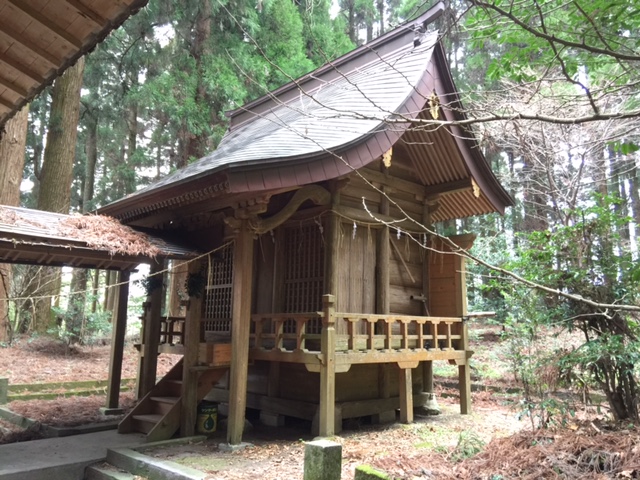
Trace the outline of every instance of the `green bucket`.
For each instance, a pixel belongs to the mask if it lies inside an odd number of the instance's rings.
[[[217,427],[217,404],[213,402],[203,401],[198,406],[198,411],[196,427],[198,433],[207,434],[215,432]]]

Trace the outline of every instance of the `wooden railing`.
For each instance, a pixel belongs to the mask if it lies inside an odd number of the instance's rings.
[[[401,350],[405,351],[418,349],[437,350],[463,350],[460,345],[462,328],[455,328],[456,325],[461,326],[463,321],[462,317],[430,317],[399,315],[383,315],[342,313],[336,312],[334,316],[338,325],[340,321],[346,322],[347,330],[345,350],[349,352]],[[343,345],[338,334],[338,347]]]
[[[160,336],[159,345],[167,346],[184,345],[184,331],[185,317],[160,317]],[[200,342],[206,342],[221,338],[230,338],[230,319],[201,319],[200,334]]]
[[[331,321],[337,329],[346,330],[347,334],[336,334],[336,352],[406,351],[420,349],[445,351],[464,350],[462,317],[426,317],[418,316],[365,314],[332,312]],[[321,312],[293,314],[267,314],[253,315],[252,320],[254,324],[253,347],[265,350],[275,350],[283,352],[304,351],[321,351],[321,332],[329,323],[328,318]]]
[[[185,317],[160,317],[160,338],[159,345],[182,345],[184,337],[184,327]]]
[[[321,312],[312,312],[308,313],[288,314],[259,314],[251,316],[254,324],[252,338],[254,347],[267,350],[292,351],[319,350],[323,316]],[[316,345],[310,344],[310,340],[314,340]]]

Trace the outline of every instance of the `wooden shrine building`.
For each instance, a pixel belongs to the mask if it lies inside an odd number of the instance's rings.
[[[441,3],[418,18],[320,68],[232,112],[228,131],[216,151],[158,182],[100,210],[127,225],[195,242],[202,252],[213,252],[203,261],[189,263],[186,318],[162,317],[160,293],[151,293],[146,311],[143,362],[152,361],[158,352],[175,352],[184,356],[174,371],[156,384],[153,367],[146,368],[147,395],[120,426],[120,432],[143,430],[152,439],[193,433],[198,401],[205,396],[228,409],[228,442],[240,443],[246,408],[259,409],[263,420],[277,425],[285,415],[311,420],[320,436],[339,431],[343,418],[370,416],[380,421],[394,421],[399,409],[401,422],[412,422],[414,408],[423,404],[433,392],[432,361],[446,361],[459,366],[461,413],[470,412],[469,356],[464,262],[448,242],[431,235],[429,228],[438,222],[505,210],[513,202],[497,181],[470,132],[454,123],[465,118],[437,32],[427,33],[429,23],[444,9]],[[451,239],[461,248],[469,248],[474,237],[464,236]]]

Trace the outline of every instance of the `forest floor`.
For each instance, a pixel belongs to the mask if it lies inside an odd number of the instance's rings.
[[[518,395],[495,391],[474,392],[473,397],[473,414],[459,416],[457,391],[440,387],[437,392],[442,414],[438,416],[417,416],[414,424],[372,425],[366,421],[345,421],[344,430],[333,439],[343,445],[343,480],[352,480],[356,465],[368,464],[387,472],[395,479],[480,479],[484,480],[558,478],[640,478],[640,431],[635,425],[611,423],[593,407],[574,405],[576,413],[565,422],[550,428],[533,430],[531,419],[522,418],[523,408]],[[245,450],[229,453],[218,451],[218,444],[224,441],[224,431],[217,432],[204,442],[154,450],[153,455],[197,468],[208,473],[211,479],[227,479],[262,478],[266,480],[302,478],[305,441],[311,440],[308,423],[288,421],[285,427],[274,429],[257,425],[246,432],[245,439],[253,445]],[[0,347],[0,377],[8,377],[10,384],[83,380],[103,380],[107,378],[109,346],[67,348],[48,339],[24,340],[6,348]],[[14,401],[4,407],[48,426],[66,426],[114,420],[99,414],[98,409],[105,404],[104,394],[87,397],[58,398],[51,400]],[[0,443],[29,440],[42,437],[37,427],[24,430],[0,420]],[[132,346],[126,346],[122,378],[134,378],[137,370],[137,354]],[[158,367],[162,374],[167,371],[178,358],[161,354]],[[504,371],[502,376],[489,383],[514,386]],[[122,393],[122,404],[129,407],[134,403],[132,393]],[[484,340],[497,346],[496,337],[489,333]],[[479,348],[479,357],[496,350]]]

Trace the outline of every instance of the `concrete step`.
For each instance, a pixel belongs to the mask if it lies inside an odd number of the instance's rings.
[[[85,470],[85,480],[149,480],[148,477],[144,477],[127,472],[120,469],[109,464],[104,463],[90,466]]]
[[[162,460],[152,457],[131,449],[123,448],[117,449],[109,449],[107,453],[107,462],[110,464],[128,472],[155,480],[204,480],[207,474],[189,467],[183,466],[171,461]]]

